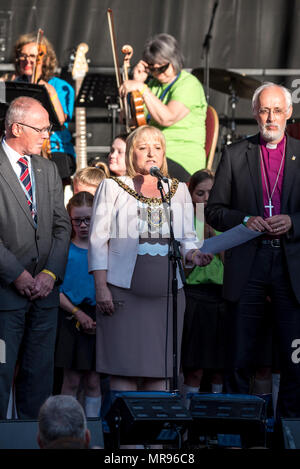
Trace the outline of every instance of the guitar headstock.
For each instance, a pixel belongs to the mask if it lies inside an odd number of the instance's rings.
[[[85,43],[80,43],[77,47],[76,51],[73,65],[72,70],[72,76],[74,80],[78,79],[83,78],[88,71],[88,63],[86,59],[86,52],[87,54],[89,48],[87,44]]]

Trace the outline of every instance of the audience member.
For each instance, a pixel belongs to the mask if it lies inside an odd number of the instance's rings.
[[[75,444],[77,450],[79,445],[88,448],[91,436],[87,425],[87,421],[82,407],[74,397],[63,395],[57,395],[55,396],[50,396],[43,404],[40,409],[38,417],[38,430],[37,441],[41,449],[64,449],[62,445],[68,446],[68,449],[73,449]]]

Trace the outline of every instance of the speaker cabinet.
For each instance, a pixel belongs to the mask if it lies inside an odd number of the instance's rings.
[[[159,442],[162,443],[174,443],[178,439],[180,434],[185,430],[192,419],[181,398],[178,394],[165,392],[126,392],[119,393],[106,417],[111,431],[114,436],[116,448],[121,444],[151,444]]]
[[[40,449],[37,442],[38,424],[37,420],[0,420],[0,449]],[[91,435],[90,447],[95,446],[104,447],[102,427],[102,423],[100,418],[87,418],[87,426],[90,431]]]
[[[242,446],[264,446],[266,439],[266,409],[265,400],[256,396],[236,394],[205,394],[197,393],[191,395],[190,412],[193,420],[190,428],[189,439],[191,443],[196,444],[200,436],[224,434],[236,435],[240,435]]]

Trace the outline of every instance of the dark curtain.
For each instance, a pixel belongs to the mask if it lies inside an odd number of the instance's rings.
[[[146,38],[160,32],[167,32],[175,36],[181,45],[185,58],[185,67],[190,68],[200,67],[203,63],[202,58],[202,44],[210,22],[214,0],[50,0],[0,0],[0,14],[8,11],[12,12],[11,28],[8,33],[7,43],[11,46],[19,35],[26,32],[35,31],[40,27],[44,30],[45,34],[53,43],[61,65],[65,65],[71,48],[82,42],[88,43],[91,66],[109,67],[113,65],[106,14],[107,8],[112,8],[114,15],[117,40],[119,49],[125,43],[131,44],[134,50],[133,62],[139,59]],[[300,24],[300,0],[219,0],[211,41],[210,60],[211,67],[222,68],[297,68],[299,64],[299,41],[297,37]],[[7,46],[6,61],[10,59],[11,49]]]

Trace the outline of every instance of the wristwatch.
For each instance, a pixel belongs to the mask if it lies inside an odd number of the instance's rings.
[[[244,226],[248,226],[247,225],[248,220],[252,217],[250,216],[245,216],[242,222]]]

